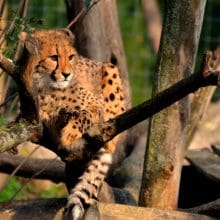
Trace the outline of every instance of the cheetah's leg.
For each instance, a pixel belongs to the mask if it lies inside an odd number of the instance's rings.
[[[65,121],[65,125],[60,125],[61,128],[59,132],[60,134],[58,151],[63,160],[68,160],[65,155],[71,154],[73,160],[74,159],[78,159],[85,160],[85,157],[90,157],[92,153],[97,152],[98,149],[91,147],[91,149],[87,148],[86,146],[88,145],[87,141],[83,136],[90,128],[90,132],[92,135],[99,134],[98,123],[99,119],[100,118],[95,115],[94,117],[94,112],[88,110],[83,110],[68,112],[63,112],[61,117],[67,117],[63,120],[63,118],[62,118],[58,121]]]
[[[110,167],[112,163],[112,153],[109,153],[106,149],[102,148],[94,155],[94,156],[90,162],[89,162],[87,167],[82,175],[74,187],[71,191],[69,196],[68,198],[68,202],[66,208],[66,214],[71,213],[73,219],[75,220],[79,220],[83,217],[85,210],[88,206],[93,205],[97,202],[98,198],[98,193],[102,183],[106,177]]]

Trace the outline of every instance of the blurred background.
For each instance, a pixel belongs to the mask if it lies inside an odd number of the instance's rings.
[[[148,0],[139,1],[137,0],[117,0],[118,12],[122,37],[126,55],[130,82],[132,93],[132,104],[136,105],[147,99],[151,96],[152,83],[153,79],[156,60],[156,50],[154,47],[149,22],[149,16],[152,11],[157,14],[160,22],[156,24],[160,30],[163,17],[164,1]],[[65,0],[30,0],[21,17],[17,16],[16,12],[21,1],[17,0],[0,1],[0,7],[5,9],[1,13],[1,27],[2,33],[0,37],[0,42],[1,50],[8,56],[12,58],[16,57],[15,51],[17,36],[21,29],[21,25],[24,21],[27,29],[38,29],[63,28],[68,25],[66,14]],[[48,182],[44,182],[45,186],[37,181],[25,185],[24,189],[20,193],[15,193],[28,181],[14,176],[0,194],[0,201],[5,201],[14,197],[18,199],[27,198],[44,197],[64,196],[66,192],[62,184],[55,185]],[[202,54],[207,50],[211,50],[216,49],[217,45],[220,41],[220,0],[208,0],[207,3],[202,31],[197,60],[199,64]],[[16,95],[16,88],[10,78],[1,72],[0,81],[0,113],[1,111],[0,123],[3,124],[12,119],[16,113],[18,99]],[[15,17],[15,25],[3,32]],[[152,8],[145,8],[145,3],[154,2]],[[216,92],[214,100],[217,100],[220,93]],[[29,154],[24,150],[23,154]],[[3,175],[0,179],[4,180]],[[3,41],[3,33],[5,36]],[[184,16],[184,13],[179,16]],[[160,33],[155,34],[160,36]],[[5,3],[4,7],[1,6]]]

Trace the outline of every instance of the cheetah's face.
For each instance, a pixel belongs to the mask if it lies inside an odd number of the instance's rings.
[[[74,50],[73,48],[72,48],[56,45],[45,58],[44,56],[43,59],[39,61],[39,63],[36,67],[36,68],[35,72],[40,75],[40,79],[39,83],[56,88],[65,88],[69,86],[72,81],[74,77],[74,68],[75,60],[77,55]]]
[[[66,30],[51,30],[47,31],[42,31],[36,32],[31,35],[24,32],[22,33],[20,38],[25,42],[25,45],[30,54],[36,59],[36,64],[33,71],[33,77],[35,85],[42,88],[42,87],[65,88],[69,86],[74,80],[74,67],[76,60],[77,52],[73,45],[74,41],[74,37],[70,31]]]

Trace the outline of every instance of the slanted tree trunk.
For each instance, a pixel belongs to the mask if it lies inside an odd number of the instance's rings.
[[[189,104],[188,99],[184,99],[168,108],[151,118],[147,147],[146,151],[144,169],[139,204],[143,206],[175,209],[177,205],[180,177],[186,137],[186,128],[189,117]],[[182,0],[184,1],[168,0],[165,5],[165,14],[161,42],[158,56],[158,60],[156,70],[156,79],[154,84],[153,95],[154,95],[181,79],[187,76],[188,73],[193,72],[203,17],[206,0],[199,1],[191,0],[193,1]]]

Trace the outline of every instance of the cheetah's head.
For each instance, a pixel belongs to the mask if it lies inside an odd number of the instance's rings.
[[[38,87],[42,87],[49,86],[55,88],[65,88],[69,86],[74,80],[74,65],[76,61],[77,52],[73,45],[74,43],[74,35],[70,31],[66,29],[56,30],[38,31],[32,34],[28,34],[25,32],[20,33],[20,38],[24,43],[26,48],[29,53],[35,60],[35,66],[33,70],[33,76],[34,82]]]

